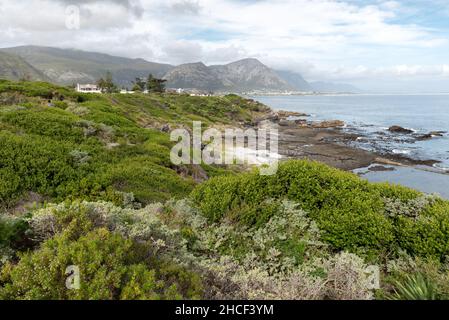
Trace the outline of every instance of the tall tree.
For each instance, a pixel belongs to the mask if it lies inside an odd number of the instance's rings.
[[[165,86],[166,80],[162,79],[155,78],[151,73],[148,77],[147,84],[147,88],[150,93],[161,93],[165,92]]]
[[[133,83],[134,85],[132,91],[143,92],[145,89],[147,84],[146,83],[142,78],[136,78],[134,82]]]
[[[111,93],[118,92],[118,87],[114,84],[113,80],[112,73],[108,71],[105,78],[101,78],[97,81],[97,85],[102,92],[107,93]]]

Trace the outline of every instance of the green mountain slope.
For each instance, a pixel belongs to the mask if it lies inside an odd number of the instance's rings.
[[[38,80],[48,80],[48,78],[41,72],[36,69],[19,56],[2,52],[0,52],[0,79],[17,80],[21,79]]]
[[[131,86],[132,81],[137,77],[147,77],[150,72],[157,77],[161,77],[173,67],[169,65],[149,62],[142,59],[131,59],[119,57],[98,53],[67,49],[33,46],[24,46],[20,47],[1,49],[4,52],[11,53],[19,56],[46,75],[53,83],[66,84],[93,82],[104,76],[107,71],[113,72],[115,82],[120,86]]]

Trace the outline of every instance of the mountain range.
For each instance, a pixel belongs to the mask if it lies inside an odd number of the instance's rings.
[[[177,88],[194,88],[203,90],[216,91],[241,92],[257,90],[264,91],[288,91],[301,90],[292,85],[273,70],[269,68],[256,59],[245,59],[224,65],[219,65],[207,66],[202,63],[196,63],[184,64],[176,67],[169,71],[164,77],[167,81],[169,86]]]
[[[23,78],[53,82],[58,84],[69,85],[76,83],[93,83],[109,71],[113,74],[114,81],[121,87],[131,87],[136,77],[147,77],[150,73],[157,77],[166,79],[168,88],[181,88],[220,92],[234,92],[238,93],[254,91],[267,92],[295,91],[308,92],[316,91],[321,92],[339,92],[342,87],[344,92],[358,92],[354,87],[349,91],[347,86],[320,82],[315,85],[307,82],[300,74],[289,71],[273,70],[256,59],[245,59],[224,65],[217,65],[207,66],[201,62],[184,64],[177,66],[152,62],[141,59],[134,59],[112,56],[107,54],[68,49],[34,46],[22,46],[10,48],[0,49],[0,78],[15,80]]]
[[[28,78],[35,80],[49,81],[50,79],[46,77],[43,73],[31,65],[29,63],[19,56],[2,52],[0,50],[0,77],[3,78],[16,80]]]
[[[39,70],[54,83],[69,85],[75,83],[92,83],[104,76],[108,70],[114,75],[114,79],[119,86],[130,86],[133,80],[137,77],[147,77],[150,72],[157,77],[162,77],[169,70],[174,67],[169,65],[149,62],[142,59],[131,59],[113,56],[105,54],[68,49],[64,49],[34,46],[22,46],[13,48],[1,49],[1,51],[17,56],[23,59],[35,68]]]

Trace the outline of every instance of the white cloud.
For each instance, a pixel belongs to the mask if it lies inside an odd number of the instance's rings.
[[[77,31],[65,29],[65,7],[75,2],[70,0],[2,0],[0,7],[0,46],[31,44],[70,47],[172,63],[180,63],[202,60],[206,63],[222,63],[246,57],[255,57],[274,67],[299,71],[314,79],[358,79],[362,77],[388,77],[421,76],[428,73],[444,77],[448,73],[446,55],[441,53],[449,50],[447,34],[410,21],[399,23],[401,16],[416,9],[408,5],[407,1],[376,0],[368,1],[301,0],[255,1],[215,0],[90,0],[76,1],[81,7],[81,29]]]

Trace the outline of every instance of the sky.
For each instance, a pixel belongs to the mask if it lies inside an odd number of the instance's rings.
[[[0,0],[0,47],[9,47],[21,45],[39,45],[95,51],[133,58],[143,58],[150,61],[177,64],[201,61],[207,64],[222,64],[245,58],[256,58],[272,68],[299,72],[308,80],[350,83],[368,91],[385,92],[449,92],[449,0],[211,0],[14,0]]]

